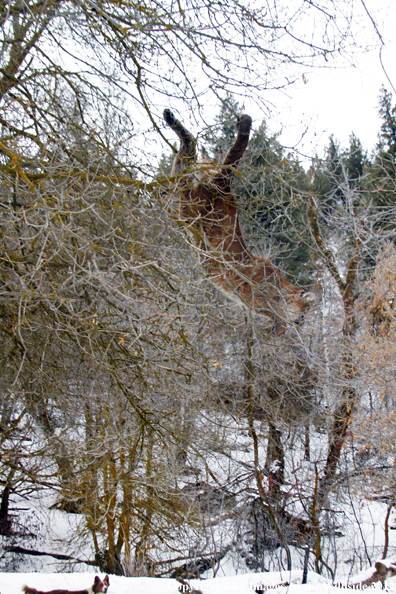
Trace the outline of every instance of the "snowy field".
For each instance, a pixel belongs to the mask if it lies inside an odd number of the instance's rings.
[[[275,592],[289,594],[316,592],[324,594],[334,592],[342,593],[344,589],[333,586],[326,580],[313,572],[309,572],[307,584],[301,585],[301,571],[277,572],[239,575],[232,577],[220,577],[203,581],[191,580],[191,585],[199,589],[204,593],[229,594],[233,592],[243,594],[255,592],[256,587],[261,585],[263,591]],[[73,590],[88,588],[93,582],[93,573],[68,574],[11,573],[1,573],[0,578],[0,594],[17,594],[25,584],[46,591],[62,588]],[[109,594],[177,594],[179,585],[174,579],[144,578],[133,578],[114,576],[110,576],[110,583]],[[383,592],[396,592],[396,578],[391,578]],[[381,591],[381,583],[366,589],[368,591]],[[289,581],[290,586],[276,586]]]
[[[54,495],[44,490],[24,498],[13,496],[11,510],[15,518],[14,526],[15,534],[10,537],[0,537],[0,594],[19,594],[25,584],[44,592],[58,589],[83,590],[91,586],[97,569],[86,564],[82,559],[92,559],[94,554],[89,543],[78,544],[79,524],[85,519],[77,514],[68,514],[53,508]],[[382,557],[384,546],[384,523],[388,504],[381,501],[354,501],[339,506],[344,523],[340,528],[336,545],[338,556],[336,579],[343,583],[362,581],[371,575],[370,565]],[[257,590],[290,594],[310,592],[342,592],[346,589],[333,586],[330,580],[310,570],[307,584],[302,585],[302,572],[301,553],[291,548],[292,566],[298,568],[292,571],[256,573],[250,571],[240,558],[237,565],[231,553],[224,558],[217,569],[217,576],[213,579],[213,570],[207,571],[202,580],[191,580],[190,584],[204,594],[251,593]],[[180,584],[173,578],[124,577],[111,575],[109,594],[177,594]],[[396,565],[396,515],[393,511],[389,519],[391,528],[389,535],[388,560]],[[18,545],[30,550],[40,551],[40,556],[8,552],[10,545]],[[396,576],[387,580],[384,592],[396,592]],[[349,562],[354,551],[362,551],[362,556],[354,563]],[[372,591],[381,591],[381,582],[365,589]],[[71,562],[58,559],[50,554],[70,556]],[[312,569],[314,560],[311,554],[310,565]],[[287,583],[291,586],[281,585]]]
[[[83,563],[68,564],[50,556],[12,555],[6,552],[8,544],[17,544],[36,550],[75,555],[73,548],[73,538],[78,530],[79,516],[51,509],[52,497],[43,493],[24,500],[16,500],[12,503],[18,507],[18,519],[21,525],[28,526],[34,535],[15,539],[0,537],[0,594],[19,594],[25,584],[45,592],[57,589],[77,590],[88,589],[92,584],[96,569]],[[302,585],[302,569],[286,572],[249,573],[247,567],[234,567],[231,559],[224,559],[218,570],[217,577],[213,578],[213,572],[207,572],[202,580],[191,580],[191,585],[205,594],[215,593],[222,594],[236,592],[241,594],[254,592],[261,586],[262,591],[279,592],[294,594],[308,592],[341,592],[346,591],[332,585],[330,580],[311,571],[308,575],[308,584]],[[135,578],[110,575],[109,594],[177,594],[180,586],[174,578]],[[383,546],[383,527],[386,505],[380,501],[359,506],[359,525],[364,534],[364,540],[371,554],[371,563],[380,557]],[[343,583],[366,579],[370,573],[369,563],[364,558],[361,565],[364,569],[363,573],[351,575],[350,566],[340,562],[337,578]],[[354,537],[353,522],[349,521],[349,528],[336,542],[341,557],[347,558]],[[390,531],[389,553],[394,560],[396,547],[396,530]],[[384,591],[396,592],[396,577],[387,580]],[[366,590],[381,591],[381,583],[377,583]],[[79,550],[82,557],[90,558],[92,551]],[[293,556],[293,565],[301,568],[301,563]],[[279,585],[286,583],[292,584],[288,586]],[[347,514],[347,505],[343,511]]]

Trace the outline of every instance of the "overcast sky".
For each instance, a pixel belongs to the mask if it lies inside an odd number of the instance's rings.
[[[330,134],[343,146],[347,148],[352,131],[361,141],[364,149],[370,154],[376,146],[381,123],[378,113],[379,94],[382,86],[394,93],[394,104],[396,104],[396,21],[396,0],[332,0],[336,2],[347,2],[353,13],[350,29],[355,41],[348,46],[342,55],[331,56],[331,63],[318,58],[316,68],[306,69],[296,66],[297,81],[283,90],[264,91],[261,97],[262,103],[234,95],[236,99],[253,118],[255,128],[264,118],[271,133],[280,133],[279,141],[286,147],[299,150],[301,163],[308,166],[313,156],[323,156]],[[185,105],[180,105],[180,110],[176,105],[175,112],[195,134],[199,134],[204,128],[200,122],[189,120]],[[204,126],[213,123],[214,117],[220,111],[217,98],[206,105]],[[159,106],[160,113],[169,103]],[[313,26],[310,21],[307,26]]]
[[[377,47],[368,53],[362,52],[354,56],[355,66],[331,69],[318,69],[306,72],[296,85],[288,89],[283,98],[284,105],[280,105],[279,93],[277,97],[279,115],[272,114],[270,126],[272,132],[278,131],[283,127],[284,131],[280,139],[285,145],[293,145],[297,143],[303,130],[308,129],[304,141],[299,146],[305,154],[313,155],[317,149],[320,154],[327,142],[329,135],[333,133],[343,146],[347,146],[352,130],[360,139],[364,148],[370,152],[376,144],[380,125],[378,113],[378,97],[382,85],[393,92],[386,75],[387,74],[396,89],[396,0],[364,0],[365,5],[374,19],[384,42],[382,49],[382,60],[386,72],[382,68],[379,54],[380,40],[368,16],[367,18],[365,34],[368,44],[377,43]],[[360,40],[364,44],[364,39]]]

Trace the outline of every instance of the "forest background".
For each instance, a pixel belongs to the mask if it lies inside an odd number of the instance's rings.
[[[257,121],[234,186],[244,235],[252,250],[272,260],[293,283],[315,291],[318,300],[303,322],[277,337],[254,313],[225,298],[208,279],[171,191],[176,181],[168,176],[175,147],[162,122],[162,107],[176,108],[197,135],[202,154],[219,162],[234,139],[237,116],[253,98],[259,106],[267,89],[283,89],[303,66],[320,65],[357,47],[353,2],[265,2],[260,8],[236,2],[199,3],[24,1],[0,3],[1,32],[0,107],[1,292],[0,525],[4,550],[11,550],[28,531],[12,509],[13,503],[42,491],[53,494],[53,506],[80,518],[73,546],[102,571],[124,575],[199,575],[229,555],[237,565],[260,570],[294,566],[309,550],[311,567],[334,579],[339,561],[339,538],[351,528],[347,512],[360,500],[385,502],[386,512],[382,550],[369,550],[360,530],[347,551],[351,571],[387,554],[391,513],[395,502],[395,245],[396,113],[390,91],[379,90],[379,142],[368,155],[354,134],[345,148],[331,136],[324,156],[311,155],[311,167],[303,169],[296,154],[284,149],[265,121]],[[158,138],[166,149],[159,160]]]

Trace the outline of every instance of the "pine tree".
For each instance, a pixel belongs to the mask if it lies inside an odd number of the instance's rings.
[[[351,133],[349,141],[349,148],[345,155],[345,164],[349,182],[354,188],[359,184],[364,173],[364,169],[367,162],[366,154],[362,146],[361,142],[354,133]]]
[[[243,108],[228,92],[226,96],[220,103],[220,110],[215,119],[215,126],[206,133],[203,138],[205,145],[204,154],[207,155],[217,163],[221,162],[230,146],[234,142],[238,117],[243,112]]]
[[[396,200],[396,107],[392,105],[392,95],[383,86],[379,100],[379,114],[382,119],[381,129],[379,135],[379,139],[375,156],[370,170],[369,183],[373,202],[379,211],[388,211],[389,208],[393,208]],[[394,216],[393,212],[389,212],[389,214],[380,217],[381,221],[376,225],[391,230],[395,229]]]
[[[342,163],[342,156],[339,144],[334,137],[334,135],[330,135],[329,142],[325,152],[325,158],[321,159],[317,158],[314,160],[315,178],[313,185],[313,190],[316,196],[320,198],[322,205],[327,207],[326,210],[332,208],[341,200],[343,200],[343,195],[342,184],[345,179]]]
[[[379,137],[380,139],[379,146],[381,152],[385,152],[393,157],[396,155],[396,107],[392,106],[392,94],[383,87],[382,87],[380,95],[379,110],[379,114],[382,119],[381,130]]]

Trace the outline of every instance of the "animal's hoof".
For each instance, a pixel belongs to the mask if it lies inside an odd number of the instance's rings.
[[[174,125],[176,121],[176,119],[174,115],[171,111],[171,110],[167,108],[165,109],[164,110],[163,115],[166,123],[170,126]]]
[[[245,114],[242,114],[238,117],[237,128],[238,133],[247,134],[251,133],[250,132],[251,127],[252,123],[252,119],[249,115]]]

